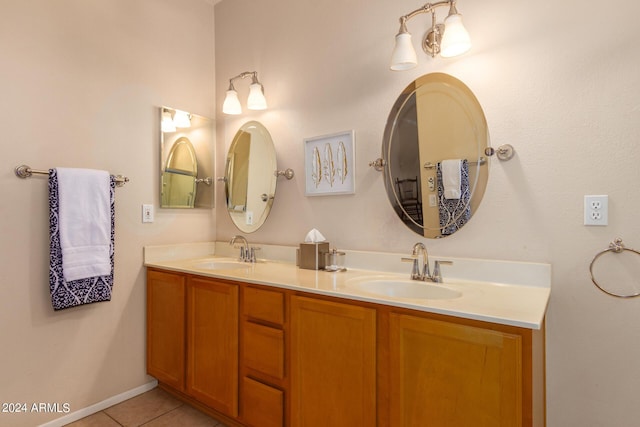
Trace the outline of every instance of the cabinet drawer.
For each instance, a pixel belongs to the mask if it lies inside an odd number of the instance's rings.
[[[243,420],[246,425],[254,427],[282,427],[284,424],[284,393],[280,390],[266,385],[247,377],[244,377],[242,383],[241,414]]]
[[[245,287],[243,295],[244,296],[243,305],[243,314],[249,318],[268,322],[279,325],[284,325],[284,293],[277,291],[266,290],[252,287]]]
[[[284,379],[284,331],[249,322],[244,322],[243,327],[243,359],[245,367],[279,379]]]

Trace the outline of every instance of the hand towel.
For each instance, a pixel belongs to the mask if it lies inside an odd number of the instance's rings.
[[[109,268],[106,274],[89,277],[75,280],[67,281],[63,273],[63,258],[61,244],[60,202],[57,170],[52,168],[49,172],[50,241],[50,259],[49,282],[53,308],[57,310],[73,307],[79,305],[110,300],[113,284],[114,262],[114,222],[115,218],[114,201],[116,183],[114,177],[109,177],[108,197],[109,203],[109,239],[108,256]],[[98,274],[104,272],[103,268]]]
[[[59,207],[59,221],[60,243],[62,252],[63,272],[65,280],[70,281],[91,277],[107,275],[110,271],[110,263],[109,254],[111,230],[110,209],[109,172],[85,169],[57,168]]]
[[[451,159],[441,161],[442,175],[442,181],[444,188],[444,197],[447,199],[459,199],[461,196],[461,169],[462,163],[461,159]]]
[[[444,182],[442,162],[437,164],[437,183],[438,195],[439,219],[442,236],[452,234],[464,225],[471,218],[471,205],[470,200],[471,198],[469,180],[469,172],[467,160],[462,160],[460,168],[460,196],[456,199],[450,199],[445,196]]]

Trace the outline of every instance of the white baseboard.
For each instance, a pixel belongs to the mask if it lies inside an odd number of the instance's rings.
[[[48,422],[37,427],[60,427],[86,417],[136,396],[152,389],[156,387],[158,383],[156,379],[143,385],[111,397],[88,407],[73,412],[49,422]]]

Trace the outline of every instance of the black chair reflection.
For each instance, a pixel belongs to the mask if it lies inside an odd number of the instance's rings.
[[[396,178],[395,183],[399,202],[401,206],[400,212],[401,220],[407,222],[411,221],[411,219],[421,225],[423,224],[423,217],[421,193],[420,183],[418,177],[403,179]]]

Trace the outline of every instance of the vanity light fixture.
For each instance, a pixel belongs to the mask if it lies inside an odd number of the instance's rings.
[[[176,130],[176,126],[170,111],[166,109],[163,109],[162,114],[161,124],[161,128],[162,132],[175,132]]]
[[[175,110],[173,120],[176,128],[187,128],[191,127],[191,115],[187,112],[180,110]]]
[[[233,81],[237,79],[243,79],[249,77],[253,78],[249,90],[249,94],[247,102],[247,108],[251,110],[265,110],[267,107],[267,103],[264,94],[264,88],[257,78],[257,72],[244,72],[230,79],[230,82],[223,105],[223,113],[227,114],[236,115],[241,114],[242,110],[238,95],[233,85]]]
[[[423,50],[434,57],[438,54],[446,58],[460,55],[468,51],[471,46],[469,34],[462,23],[462,19],[456,8],[456,0],[444,0],[433,3],[428,3],[406,15],[399,17],[400,29],[395,38],[395,46],[392,54],[390,66],[391,70],[407,70],[417,66],[417,57],[411,41],[411,34],[408,32],[406,22],[415,16],[424,13],[431,13],[432,25],[425,35],[422,44]],[[435,9],[442,6],[449,6],[449,12],[442,25],[436,22]]]
[[[191,114],[187,112],[180,110],[171,110],[163,107],[162,111],[161,128],[162,132],[176,132],[177,128],[187,128],[191,127]]]

